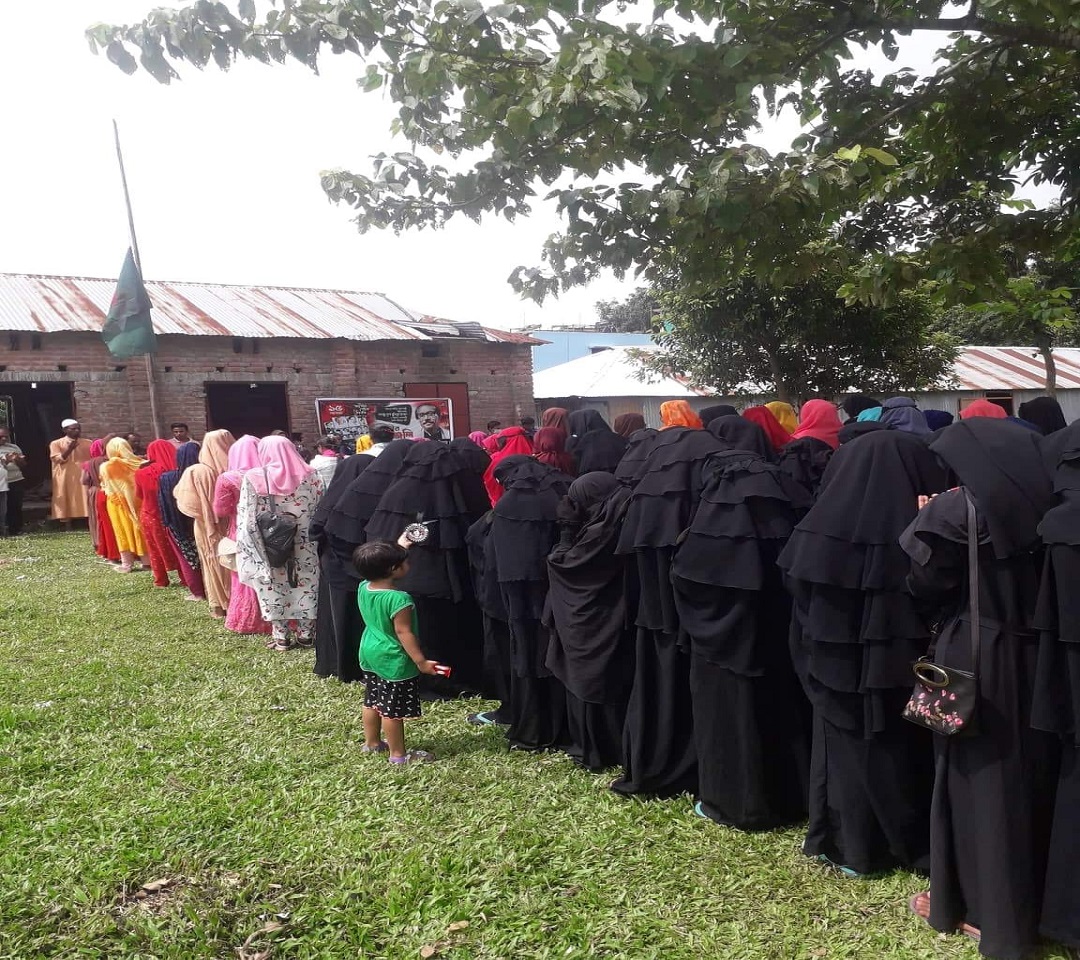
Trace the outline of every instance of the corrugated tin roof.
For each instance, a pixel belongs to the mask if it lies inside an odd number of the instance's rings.
[[[640,348],[614,347],[534,373],[534,396],[541,399],[570,397],[593,398],[630,396],[635,397],[662,397],[671,399],[708,396],[709,392],[691,387],[683,379],[650,373],[645,380],[638,379],[638,374],[644,367],[629,351]]]
[[[1036,390],[1045,388],[1045,369],[1043,361],[1037,350],[1031,347],[995,347],[965,346],[960,351],[952,372],[961,390]],[[1057,369],[1057,386],[1062,389],[1080,389],[1080,348],[1058,348],[1053,351]]]
[[[481,327],[477,324],[455,324],[406,309],[383,294],[336,290],[148,281],[146,285],[153,307],[152,320],[157,333],[261,338],[292,337],[318,339],[385,340],[425,340],[453,337],[522,344],[540,343],[526,336]],[[77,331],[100,331],[117,283],[112,279],[14,274],[0,274],[0,330],[46,332]]]

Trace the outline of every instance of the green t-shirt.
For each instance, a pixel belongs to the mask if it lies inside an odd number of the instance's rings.
[[[390,589],[371,589],[368,580],[360,584],[358,591],[358,607],[365,623],[360,649],[359,662],[362,669],[383,679],[393,681],[404,680],[418,676],[420,672],[398,640],[393,622],[394,616],[402,610],[412,607],[412,624],[414,634],[418,634],[415,608],[409,594],[403,591]]]

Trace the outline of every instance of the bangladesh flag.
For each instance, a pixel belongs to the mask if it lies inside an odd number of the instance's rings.
[[[102,332],[103,339],[113,357],[126,358],[155,352],[157,344],[150,316],[151,304],[131,249],[129,247]]]

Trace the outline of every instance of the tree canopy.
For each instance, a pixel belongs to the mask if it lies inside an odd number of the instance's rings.
[[[675,292],[660,294],[660,322],[653,336],[660,348],[655,356],[643,356],[649,368],[676,371],[696,385],[715,389],[723,395],[772,393],[784,400],[804,399],[817,394],[832,397],[852,391],[882,394],[910,391],[948,382],[950,366],[957,351],[947,334],[932,332],[935,310],[929,297],[906,290],[888,308],[862,303],[847,304],[835,295],[838,279],[824,275],[780,289],[746,275],[703,299]]]
[[[330,197],[355,208],[360,229],[438,227],[454,217],[523,216],[546,197],[563,215],[564,229],[547,242],[542,265],[518,268],[511,282],[537,298],[589,280],[605,267],[653,279],[678,272],[686,296],[704,295],[747,274],[781,288],[804,282],[824,266],[838,276],[848,299],[885,304],[926,278],[950,299],[985,299],[1009,280],[997,251],[1006,244],[1024,256],[1075,245],[1080,164],[1080,6],[1067,0],[972,0],[964,13],[942,0],[657,0],[646,6],[617,0],[517,0],[486,5],[479,0],[283,0],[260,17],[254,0],[226,4],[200,0],[180,10],[154,9],[140,24],[90,27],[90,44],[128,73],[142,67],[164,83],[176,78],[178,63],[227,68],[240,56],[275,63],[291,57],[314,69],[328,51],[364,59],[363,89],[385,88],[399,109],[393,126],[413,147],[375,158],[371,172],[324,172],[322,185]],[[931,73],[899,69],[877,73],[852,66],[852,47],[877,47],[894,59],[899,38],[914,34],[941,38],[940,57]],[[787,151],[772,153],[749,143],[762,111],[794,110],[806,130]],[[1045,210],[1017,199],[1016,190],[1025,180],[1055,186],[1062,200]]]
[[[658,311],[658,303],[650,288],[638,287],[627,298],[598,301],[596,307],[598,318],[597,329],[602,332],[611,333],[649,333],[653,331],[655,315]]]

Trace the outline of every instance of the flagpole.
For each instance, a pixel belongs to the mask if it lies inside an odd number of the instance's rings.
[[[132,253],[141,280],[145,282],[135,228],[133,213],[117,122],[114,118],[113,123],[115,143],[127,215]],[[144,353],[144,359],[149,395],[152,424],[155,438],[162,438],[161,423],[158,412],[156,381],[152,354]]]

